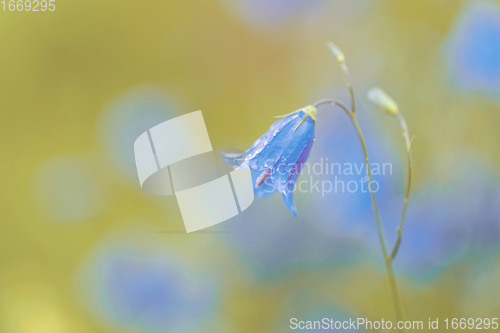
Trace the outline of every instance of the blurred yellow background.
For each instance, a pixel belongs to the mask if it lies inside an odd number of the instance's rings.
[[[371,86],[381,86],[396,99],[414,135],[414,186],[400,255],[394,264],[407,319],[497,317],[500,310],[500,219],[499,154],[500,124],[500,1],[297,0],[141,1],[56,1],[55,12],[0,12],[0,96],[1,170],[0,333],[131,332],[289,332],[290,317],[312,320],[324,317],[394,319],[382,259],[375,237],[374,221],[369,197],[342,195],[320,198],[298,193],[296,200],[300,218],[293,218],[277,196],[257,200],[246,212],[214,228],[217,232],[186,235],[175,197],[148,196],[140,190],[134,165],[133,142],[143,131],[171,117],[202,109],[213,147],[247,148],[274,122],[273,116],[285,114],[327,96],[350,101],[341,72],[324,44],[330,39],[342,48],[352,74],[361,120],[368,133],[370,154],[394,164],[395,173],[380,184],[388,190],[379,195],[389,245],[393,243],[404,193],[406,165],[403,142],[397,122],[368,104],[364,95]],[[340,111],[320,111],[317,129],[318,150],[313,150],[311,161],[324,157],[343,162],[362,154],[352,126]]]

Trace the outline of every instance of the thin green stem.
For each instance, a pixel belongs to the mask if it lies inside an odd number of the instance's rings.
[[[366,165],[370,191],[375,213],[378,233],[381,249],[383,255],[393,302],[396,316],[396,318],[399,322],[403,317],[403,313],[398,291],[391,264],[391,259],[388,255],[385,242],[378,204],[373,186],[373,182],[369,159],[364,137],[355,114],[346,107],[343,103],[333,99],[323,99],[314,103],[315,108],[326,104],[331,104],[340,106],[350,117],[355,127],[362,146]]]
[[[404,226],[405,219],[409,198],[411,190],[412,180],[412,160],[411,147],[412,141],[410,138],[408,128],[405,120],[403,115],[399,111],[396,115],[400,123],[400,125],[403,131],[403,135],[405,140],[407,152],[408,164],[408,175],[406,192],[400,221],[400,225],[397,230],[398,230],[398,237],[395,244],[390,257],[390,261],[392,262],[397,254],[401,241],[402,233]]]
[[[379,211],[376,197],[375,192],[373,188],[373,182],[372,178],[370,165],[365,142],[364,137],[362,133],[358,122],[355,116],[351,116],[352,121],[355,127],[360,140],[362,145],[367,170],[367,174],[369,179],[369,183],[370,191],[374,208],[376,219],[379,238],[382,252],[385,258],[387,258],[387,254],[381,221],[380,215]]]
[[[341,107],[345,112],[351,116],[351,112],[347,107],[347,106],[340,101],[339,101],[335,99],[322,99],[313,104],[315,108],[316,108],[322,105],[327,104],[337,105]]]
[[[393,272],[392,265],[392,257],[388,256],[379,210],[375,193],[373,186],[373,181],[365,140],[356,117],[356,107],[351,76],[348,68],[345,62],[345,58],[341,50],[331,42],[328,45],[332,53],[338,62],[343,72],[345,80],[351,96],[352,109],[350,110],[341,102],[331,99],[320,100],[314,104],[317,107],[324,104],[334,104],[340,106],[350,117],[355,127],[362,146],[366,165],[370,191],[376,219],[378,235],[386,269],[395,312],[397,321],[401,321],[403,318],[403,312],[396,283]],[[402,125],[407,126],[403,119]],[[406,137],[408,146],[409,138]],[[406,208],[404,208],[403,214],[405,214]]]
[[[379,210],[375,193],[373,186],[373,182],[369,160],[365,140],[358,122],[354,114],[351,114],[351,118],[359,137],[363,149],[369,182],[369,186],[373,204],[376,218],[378,234],[382,253],[383,255],[388,278],[389,285],[391,290],[392,297],[397,320],[401,321],[403,317],[403,312],[395,279],[392,268],[390,256],[388,257],[383,231]]]

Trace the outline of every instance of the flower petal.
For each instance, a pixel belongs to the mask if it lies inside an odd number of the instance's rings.
[[[275,121],[268,130],[262,136],[258,138],[246,152],[248,159],[253,159],[257,157],[270,145],[276,140],[276,136],[288,125],[290,121],[297,117],[295,113],[282,119]]]
[[[275,189],[276,187],[281,186],[282,191],[280,191],[286,206],[287,206],[294,216],[297,216],[297,212],[295,207],[293,203],[293,193],[296,182],[301,172],[302,168],[308,157],[315,139],[311,136],[307,141],[306,145],[297,158],[294,165],[293,169],[290,171],[288,180],[287,180],[286,184],[275,185]]]
[[[281,156],[272,168],[271,178],[277,190],[283,194],[287,190],[287,186],[291,178],[291,175],[295,173],[299,174],[303,164],[307,158],[314,139],[314,122],[311,118],[307,118],[291,135],[286,141],[286,145],[281,152]]]
[[[247,161],[251,170],[264,170],[269,168],[276,163],[279,158],[283,155],[283,150],[285,150],[290,140],[298,134],[293,130],[299,123],[304,115],[304,111],[299,111],[295,113],[275,122],[268,131],[255,142],[247,151]]]
[[[287,192],[282,193],[282,197],[285,204],[294,216],[297,217],[297,212],[293,202],[293,191],[285,191]]]

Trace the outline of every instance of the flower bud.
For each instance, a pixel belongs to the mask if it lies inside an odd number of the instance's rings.
[[[391,115],[395,115],[399,112],[399,108],[395,101],[384,91],[378,87],[374,87],[367,92],[367,97],[371,102],[379,107]]]
[[[337,61],[337,62],[341,63],[345,62],[345,57],[343,53],[339,47],[332,42],[331,41],[327,43],[327,45],[335,58]]]

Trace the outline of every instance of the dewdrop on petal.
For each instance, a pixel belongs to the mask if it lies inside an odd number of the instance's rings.
[[[345,62],[345,57],[343,53],[339,47],[332,42],[330,40],[327,44],[327,45],[332,53],[336,59],[338,63],[342,63]]]
[[[367,94],[367,98],[373,103],[391,115],[395,115],[399,112],[399,108],[395,101],[384,91],[377,87],[373,87],[375,88],[370,89]]]

